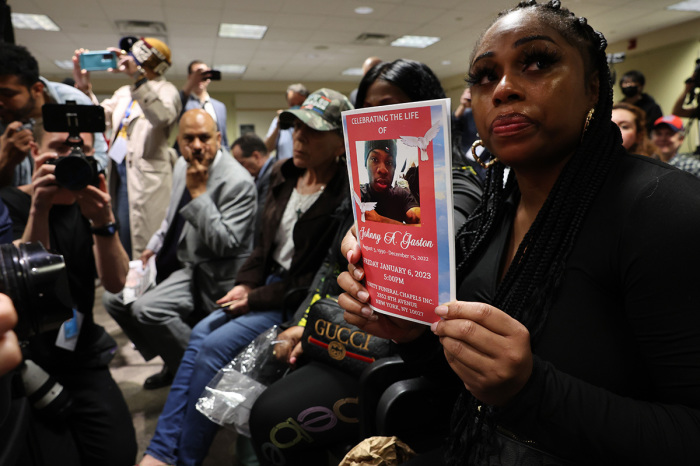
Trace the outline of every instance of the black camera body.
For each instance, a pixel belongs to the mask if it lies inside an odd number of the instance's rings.
[[[97,162],[95,158],[86,156],[79,146],[73,146],[70,154],[66,156],[62,156],[45,162],[56,166],[54,174],[58,185],[70,190],[80,190],[89,185],[99,187],[99,178],[100,170]]]
[[[16,247],[12,244],[0,244],[0,292],[7,294],[12,300],[17,311],[18,321],[14,330],[22,344],[24,360],[20,367],[0,378],[0,437],[6,442],[0,442],[0,465],[17,465],[17,459],[32,441],[29,436],[33,415],[64,425],[73,405],[70,395],[53,377],[31,360],[30,339],[36,335],[58,329],[64,321],[73,317],[73,305],[63,256],[45,251],[41,243],[24,243]]]
[[[32,118],[30,118],[27,122],[22,125],[19,130],[21,131],[26,129],[32,131],[33,133],[35,125],[35,120]]]
[[[35,335],[48,331],[58,329],[62,323],[73,316],[73,304],[63,256],[47,252],[40,242],[19,244],[16,248],[13,244],[0,245],[0,291],[11,298],[17,311],[18,321],[15,330],[20,341],[25,341]]]
[[[99,187],[99,178],[100,171],[96,159],[86,156],[82,150],[83,141],[80,137],[80,132],[100,133],[105,130],[105,118],[104,109],[97,105],[78,105],[73,101],[67,101],[66,104],[46,104],[42,106],[43,124],[46,132],[69,132],[66,144],[72,146],[71,154],[46,162],[56,166],[55,173],[57,184],[70,190],[80,190],[89,185]]]
[[[220,71],[218,70],[212,69],[202,73],[202,78],[207,79],[214,81],[222,79],[222,75]]]
[[[693,84],[693,89],[689,92],[687,104],[691,104],[696,97],[696,90],[700,88],[700,59],[697,59],[694,71],[691,77],[684,82],[687,84]]]

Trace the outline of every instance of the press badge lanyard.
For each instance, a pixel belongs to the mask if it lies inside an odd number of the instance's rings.
[[[127,122],[130,116],[135,103],[134,99],[132,98],[128,106],[117,130],[113,141],[109,151],[109,156],[118,164],[122,163],[127,153],[127,131],[126,133]]]
[[[73,308],[73,317],[62,324],[56,337],[55,345],[66,350],[71,351],[75,350],[80,332],[84,318],[84,315],[75,308]]]

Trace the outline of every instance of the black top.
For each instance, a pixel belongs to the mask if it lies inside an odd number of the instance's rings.
[[[408,189],[399,187],[389,187],[383,192],[377,192],[371,189],[368,184],[361,185],[361,198],[362,202],[377,202],[375,210],[379,215],[401,222],[405,223],[407,219],[406,212],[412,208],[420,206]]]
[[[564,275],[541,335],[533,345],[535,365],[529,382],[509,405],[498,410],[497,422],[517,434],[534,441],[547,451],[586,464],[694,464],[700,456],[700,349],[700,269],[700,247],[696,247],[700,231],[700,179],[646,157],[623,155],[616,161],[587,216],[566,265]],[[479,262],[458,287],[458,300],[490,302],[494,294],[514,212],[513,208]],[[440,351],[435,351],[437,339],[426,336],[404,350],[406,357],[424,354],[439,357],[442,369],[448,368]]]
[[[461,146],[464,153],[469,153],[469,152],[474,141],[478,140],[478,133],[471,108],[467,108],[460,117],[455,118],[461,138]]]
[[[641,99],[633,104],[645,111],[646,117],[646,126],[649,134],[653,128],[654,123],[657,119],[663,116],[663,113],[660,107],[655,101],[652,97],[645,93],[643,93]]]
[[[0,244],[5,244],[13,242],[13,224],[9,214],[9,211],[4,203],[0,198]]]
[[[469,166],[452,167],[452,187],[454,207],[454,231],[457,232],[467,218],[480,202],[482,191],[482,186],[478,174]]]
[[[265,285],[266,277],[270,274],[274,262],[272,258],[275,245],[276,234],[287,204],[299,178],[306,171],[295,166],[292,159],[285,159],[276,163],[273,167],[270,176],[270,183],[262,218],[262,226],[258,243],[238,272],[236,279],[237,284],[245,284],[253,288],[248,295],[248,302],[251,310],[276,310],[288,305],[295,306],[300,303],[290,303],[284,299],[287,292],[299,288],[308,288],[335,236],[335,232],[342,219],[334,217],[334,212],[349,195],[348,179],[345,161],[342,157],[338,162],[336,172],[319,197],[313,204],[297,221],[293,229],[294,252],[288,273],[281,281]]]

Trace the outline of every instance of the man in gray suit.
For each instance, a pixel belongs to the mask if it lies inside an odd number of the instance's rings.
[[[124,304],[122,293],[116,294],[104,293],[103,302],[108,312],[118,323],[147,361],[160,354],[165,363],[163,371],[147,379],[143,388],[152,389],[168,385],[177,369],[189,339],[194,310],[208,312],[216,307],[214,300],[225,294],[233,285],[238,269],[248,256],[252,248],[256,207],[256,190],[252,177],[221,145],[221,136],[212,117],[202,108],[186,111],[180,121],[178,141],[183,157],[178,160],[174,168],[172,196],[166,217],[158,231],[153,235],[141,257],[144,263],[155,254],[158,274],[157,284],[131,304]]]

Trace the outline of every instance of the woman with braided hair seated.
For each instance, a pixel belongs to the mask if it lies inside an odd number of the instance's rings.
[[[306,312],[313,295],[317,293],[315,284],[294,319],[292,326],[278,336],[280,343],[275,349],[278,359],[288,362],[294,369],[289,375],[274,383],[263,392],[252,407],[250,417],[251,438],[260,463],[265,466],[282,464],[312,466],[329,464],[326,449],[330,447],[336,452],[346,445],[353,445],[359,433],[357,406],[359,387],[359,377],[303,355],[301,340],[306,322]],[[359,84],[356,100],[358,108],[364,108],[444,98],[445,94],[438,78],[427,65],[411,60],[400,59],[390,62],[380,62],[366,73]],[[479,201],[481,186],[478,176],[465,159],[457,140],[453,140],[453,169],[452,176],[455,201],[454,217],[455,229],[460,226]],[[336,279],[338,272],[346,267],[346,255],[339,257],[338,243],[329,252],[314,281]],[[352,212],[348,208],[335,213],[343,212],[349,221],[340,232],[339,239],[352,223]],[[336,295],[341,291],[336,286],[325,290],[330,295]],[[325,421],[313,422],[319,414]],[[343,416],[336,415],[341,405]]]
[[[405,361],[425,365],[424,373],[462,386],[446,448],[431,459],[419,457],[406,464],[494,465],[625,464],[696,464],[700,455],[700,301],[700,271],[690,265],[700,262],[700,248],[692,247],[700,234],[700,217],[688,213],[700,211],[700,183],[694,177],[651,158],[626,154],[617,126],[611,121],[612,93],[603,36],[554,1],[542,5],[532,1],[502,13],[482,35],[472,55],[469,72],[474,118],[486,150],[480,160],[489,162],[482,201],[457,234],[457,301],[441,304],[434,310],[441,320],[429,328],[373,312],[367,304],[369,296],[362,282],[361,252],[352,234],[345,237],[342,250],[352,265],[338,279],[345,292],[339,299],[348,321],[377,336],[394,339]],[[659,244],[672,231],[674,240]]]

